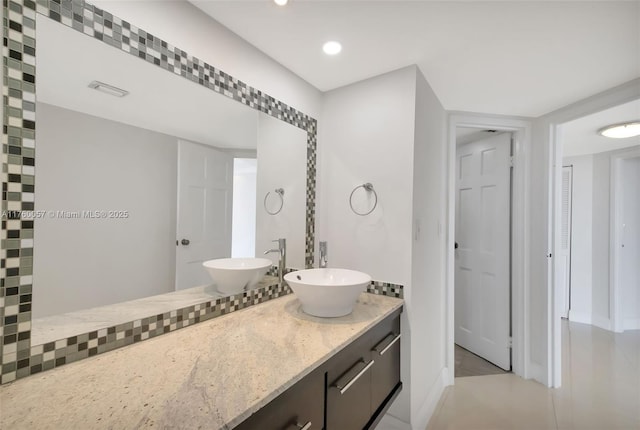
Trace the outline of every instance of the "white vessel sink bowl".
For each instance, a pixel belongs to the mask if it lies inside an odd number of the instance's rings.
[[[263,258],[223,258],[221,259],[210,260],[203,263],[204,268],[206,269],[216,285],[219,292],[226,294],[235,294],[240,293],[257,285],[268,270],[272,264],[271,260]]]
[[[309,269],[288,273],[284,278],[300,302],[305,313],[320,317],[338,317],[350,314],[360,294],[364,291],[371,281],[371,277],[364,273],[352,270],[332,268],[323,268],[319,269]]]

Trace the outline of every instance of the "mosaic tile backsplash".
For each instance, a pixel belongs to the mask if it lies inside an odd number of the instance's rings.
[[[0,366],[1,384],[7,382],[166,333],[290,293],[288,286],[272,285],[241,294],[204,303],[40,345],[31,346],[31,326],[33,243],[33,220],[22,219],[22,211],[32,211],[34,207],[36,128],[35,104],[36,100],[36,14],[42,15],[168,71],[302,129],[307,132],[306,225],[305,265],[311,267],[314,259],[317,122],[311,117],[252,87],[178,48],[97,7],[80,0],[3,0],[3,89],[2,184],[3,188],[0,269]],[[402,286],[373,281],[367,290],[371,293],[402,297]]]

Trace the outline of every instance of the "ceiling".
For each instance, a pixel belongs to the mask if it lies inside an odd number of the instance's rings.
[[[640,100],[636,100],[631,102],[624,104],[563,124],[561,128],[561,139],[563,146],[563,154],[565,157],[591,154],[620,149],[633,146],[640,145],[640,136],[622,139],[615,139],[603,137],[597,133],[598,130],[608,125],[629,121],[636,121],[640,120]]]
[[[48,18],[37,15],[38,60],[37,65],[37,101],[189,140],[222,148],[241,149],[255,149],[257,138],[257,111],[216,93],[131,55],[125,53],[93,38],[79,33]],[[89,88],[88,84],[95,80],[130,91],[126,97],[118,98]]]
[[[536,117],[640,76],[640,2],[544,1],[367,1],[291,0],[286,7],[278,7],[270,0],[189,0],[207,14],[322,91],[327,91],[412,64],[417,64],[446,109],[487,113]],[[343,52],[334,58],[322,54],[321,45],[329,39],[341,41]]]

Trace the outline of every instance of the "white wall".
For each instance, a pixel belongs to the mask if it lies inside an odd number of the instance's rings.
[[[566,157],[563,161],[563,166],[573,165],[572,221],[571,254],[571,309],[569,315],[569,320],[590,324],[592,319],[592,267],[593,259],[592,255],[593,227],[592,217],[594,204],[593,199],[593,155],[588,155],[573,157]]]
[[[176,138],[44,104],[38,103],[37,108],[38,136],[38,159],[36,168],[35,209],[44,211],[125,210],[130,213],[127,219],[66,219],[47,215],[35,221],[34,244],[34,318],[129,300],[173,291],[175,276],[176,182],[177,155]]]
[[[621,253],[622,263],[621,267],[622,277],[622,317],[623,329],[640,329],[640,267],[638,263],[640,259],[640,157],[623,160],[622,165],[623,195],[622,213],[624,226],[623,235],[624,248]]]
[[[405,309],[402,318],[402,377],[404,388],[388,413],[411,428],[424,428],[440,396],[444,382],[441,376],[444,365],[444,261],[444,243],[438,232],[445,207],[443,173],[445,111],[417,68],[412,66],[366,80],[326,93],[319,129],[319,195],[318,240],[327,240],[329,248],[329,266],[351,268],[369,273],[375,279],[404,285]],[[371,181],[378,195],[378,206],[372,214],[363,217],[352,213],[349,204],[349,196],[354,187]]]
[[[408,317],[411,300],[411,276],[413,161],[416,68],[409,67],[350,85],[326,93],[318,133],[321,144],[318,148],[319,165],[318,222],[317,241],[328,241],[328,263],[330,267],[344,267],[369,273],[373,279],[405,285],[404,293],[407,306],[401,320],[403,334],[402,351],[402,379],[405,386],[389,412],[407,424],[411,419],[410,398],[413,382],[410,371],[412,336],[412,328]],[[349,207],[349,195],[355,186],[371,181],[378,195],[378,206],[372,214],[364,217],[354,214]]]
[[[592,257],[591,268],[593,289],[592,294],[592,323],[602,328],[610,329],[610,306],[609,302],[610,296],[609,290],[610,278],[609,262],[610,252],[610,191],[611,181],[610,176],[611,152],[594,154],[593,163],[593,204],[592,211],[593,227],[592,236],[593,240],[592,247]]]
[[[156,36],[223,71],[303,112],[316,118],[320,112],[321,94],[317,89],[263,53],[185,0],[176,0],[154,1],[152,5],[143,0],[96,0],[91,3],[102,8],[144,30]]]
[[[411,379],[416,382],[411,385],[411,425],[418,430],[426,428],[427,420],[432,414],[446,382],[446,376],[443,372],[446,365],[446,316],[445,312],[446,292],[445,274],[446,260],[445,230],[443,224],[446,214],[446,168],[446,114],[439,100],[422,74],[418,70],[416,84],[416,100],[413,193],[413,217],[412,280],[407,307],[412,329],[411,342]]]
[[[231,257],[236,258],[255,257],[256,221],[256,203],[257,169],[257,158],[234,158],[233,190],[232,231],[232,248]]]
[[[319,129],[320,144],[318,150],[321,165],[318,180],[321,189],[319,197],[319,223],[317,239],[329,241],[329,266],[351,268],[369,273],[374,279],[409,285],[411,281],[411,228],[415,99],[415,68],[410,67],[373,78],[326,93]],[[349,204],[349,197],[354,187],[367,182],[372,182],[378,196],[378,206],[372,214],[363,217],[352,213]]]
[[[570,320],[594,325],[607,330],[612,329],[612,322],[610,316],[610,251],[611,175],[611,157],[626,151],[624,149],[589,155],[564,158],[563,164],[570,164],[574,166],[572,234],[571,303]],[[637,293],[633,289],[624,292],[624,303],[630,313],[636,315],[634,301]],[[638,192],[638,186],[625,187],[624,201],[636,201]],[[624,180],[624,184],[638,184],[632,170],[627,171],[623,170],[623,175],[630,175]]]
[[[287,268],[305,268],[306,208],[306,149],[307,135],[305,131],[262,113],[258,115],[257,164],[256,213],[256,234],[255,251],[257,256],[262,257],[264,251],[278,247],[272,241],[281,238],[287,239]],[[282,210],[274,215],[269,215],[265,209],[265,195],[270,192],[266,205],[270,212],[277,212],[282,202]],[[277,252],[266,255],[277,266],[279,258]],[[283,203],[275,191],[278,187],[284,190]]]

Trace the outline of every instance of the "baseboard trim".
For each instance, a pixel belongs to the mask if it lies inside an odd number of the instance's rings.
[[[625,318],[623,322],[623,330],[636,330],[640,329],[640,318]]]
[[[578,312],[571,310],[569,313],[569,321],[574,322],[586,324],[592,324],[592,318],[591,314]]]
[[[601,328],[605,330],[611,331],[612,330],[611,323],[610,319],[605,317],[597,316],[594,315],[592,318],[592,325]]]
[[[528,371],[528,376],[532,379],[539,382],[545,386],[549,386],[549,384],[546,372],[543,371],[543,367],[537,363],[530,362],[528,367],[529,373]]]
[[[445,388],[448,384],[448,371],[446,367],[441,369],[439,376],[433,384],[424,402],[414,416],[412,413],[412,429],[426,429],[427,426],[436,409],[443,394]]]

